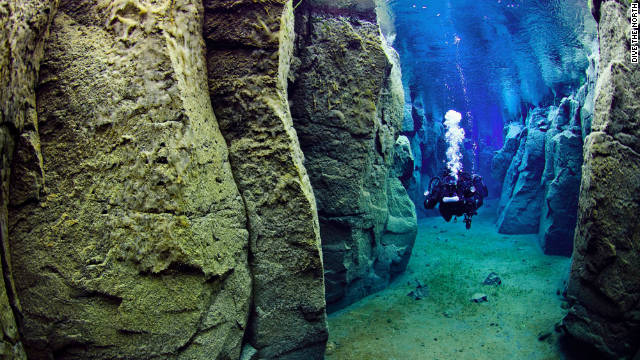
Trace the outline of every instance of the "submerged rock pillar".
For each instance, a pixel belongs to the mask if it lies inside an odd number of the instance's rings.
[[[317,200],[323,251],[328,309],[335,310],[350,304],[369,294],[384,288],[394,276],[404,271],[413,246],[417,230],[415,208],[398,178],[404,171],[391,173],[396,139],[402,124],[404,100],[399,64],[395,51],[385,44],[376,21],[374,1],[304,1],[296,11],[296,69],[290,89],[291,107],[295,125],[305,157],[305,162]]]
[[[640,351],[640,223],[637,218],[640,213],[640,116],[640,65],[630,63],[630,6],[628,1],[611,0],[607,1],[592,1],[593,11],[599,20],[600,56],[600,67],[591,134],[586,137],[584,148],[584,160],[573,259],[567,294],[574,303],[565,320],[567,330],[573,336],[596,347],[609,359],[630,358]]]
[[[581,175],[582,157],[582,142],[580,120],[580,103],[572,97],[563,98],[558,108],[552,106],[549,115],[549,127],[545,136],[545,165],[541,180],[544,192],[541,209],[539,235],[539,243],[545,254],[554,255],[571,256],[573,245],[574,232],[576,224],[579,187]]]
[[[537,108],[530,113],[525,122],[525,128],[518,134],[517,128],[511,127],[508,135],[517,136],[519,143],[518,147],[505,173],[500,201],[498,207],[498,216],[497,225],[499,233],[515,234],[538,233],[541,205],[543,197],[541,179],[545,163],[545,133],[542,128],[547,127],[547,118],[548,108]],[[508,154],[505,150],[513,145],[508,137],[505,143],[505,149],[500,155]],[[496,172],[501,171],[494,166]]]
[[[287,81],[294,40],[292,2],[283,0],[260,2],[250,0],[230,1],[205,0],[205,30],[210,93],[216,114],[230,151],[231,166],[246,206],[250,239],[250,262],[254,283],[253,307],[247,337],[261,359],[322,359],[327,338],[322,256],[320,246],[320,235],[314,197],[303,161],[303,156],[292,122],[287,95]]]

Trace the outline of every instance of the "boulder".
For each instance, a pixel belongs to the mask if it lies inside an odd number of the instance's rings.
[[[422,284],[419,280],[415,279],[414,279],[416,284],[415,289],[409,292],[407,295],[415,300],[420,300],[427,297],[429,295],[429,291],[428,287]]]
[[[586,136],[573,259],[569,281],[567,295],[573,305],[564,321],[568,334],[598,349],[598,358],[612,359],[631,358],[640,351],[640,223],[637,218],[640,211],[640,130],[638,123],[640,111],[637,105],[640,94],[640,65],[631,63],[629,56],[630,37],[629,2],[610,0],[606,1],[593,1],[594,11],[599,17],[600,59],[592,127],[592,132]]]
[[[483,285],[499,285],[503,282],[502,281],[498,274],[494,272],[491,272],[485,279],[483,282]]]

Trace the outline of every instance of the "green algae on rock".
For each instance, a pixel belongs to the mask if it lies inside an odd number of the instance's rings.
[[[637,218],[640,208],[640,134],[638,126],[639,112],[637,102],[640,97],[640,65],[630,63],[629,52],[630,35],[629,5],[627,1],[611,0],[607,1],[593,1],[593,10],[599,22],[600,56],[599,76],[596,87],[592,132],[585,138],[583,174],[579,199],[578,221],[574,243],[574,252],[568,291],[568,295],[574,303],[564,321],[570,335],[594,346],[608,358],[631,358],[639,352],[640,336],[640,255],[640,223]]]
[[[212,102],[229,150],[232,169],[246,207],[248,217],[250,265],[253,278],[253,304],[247,338],[261,359],[322,359],[327,338],[323,270],[318,221],[315,200],[289,110],[287,87],[294,35],[292,6],[290,1],[276,1],[260,3],[250,0],[222,1],[205,1],[205,35],[207,50],[209,86]]]
[[[168,0],[157,2],[119,0],[110,2],[64,2],[58,10],[45,51],[37,92],[38,125],[44,170],[44,190],[39,201],[25,201],[24,197],[12,197],[9,240],[18,293],[22,306],[22,332],[30,358],[154,358],[239,357],[251,293],[251,279],[247,262],[248,237],[245,210],[228,163],[226,145],[218,128],[208,97],[201,25],[203,9],[197,1]]]
[[[0,191],[0,258],[2,266],[0,270],[0,326],[3,335],[0,341],[0,357],[8,359],[25,359],[26,355],[19,332],[21,305],[15,289],[8,232],[8,211],[10,192],[9,188],[11,171],[19,172],[16,176],[25,186],[21,186],[22,194],[17,197],[38,197],[43,184],[42,164],[37,129],[37,119],[35,95],[35,87],[43,53],[44,41],[57,6],[57,1],[26,0],[22,1],[0,0],[0,142],[1,156],[0,163],[2,187]],[[12,169],[12,161],[13,157],[33,160],[28,167]],[[14,152],[16,144],[21,142],[23,151]]]

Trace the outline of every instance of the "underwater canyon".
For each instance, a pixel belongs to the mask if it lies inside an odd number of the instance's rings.
[[[640,66],[629,56],[637,43],[636,0],[543,1],[267,0],[0,0],[0,136],[2,189],[0,193],[0,357],[10,359],[281,359],[366,358],[329,339],[334,329],[343,342],[354,339],[350,312],[388,298],[386,291],[401,293],[405,311],[423,311],[412,304],[446,295],[470,305],[460,287],[469,281],[463,262],[449,252],[475,257],[465,263],[480,267],[500,251],[529,254],[529,262],[561,287],[544,315],[555,321],[563,337],[588,349],[595,359],[637,359],[640,355],[640,122]],[[427,191],[452,162],[484,179],[488,189],[487,201],[469,230],[454,231],[464,224],[446,222],[423,205]],[[423,346],[413,355],[388,353],[373,345],[378,358],[435,358],[445,354]],[[425,283],[410,277],[425,271],[425,261],[449,266]],[[368,316],[384,319],[401,310],[383,302]],[[508,304],[536,304],[519,287]],[[460,111],[458,123],[444,122],[449,109]],[[397,285],[409,278],[413,291],[409,298]],[[443,232],[451,232],[456,245],[444,244]],[[544,353],[552,357],[572,359],[570,354]],[[458,316],[444,307],[445,318]],[[528,271],[521,262],[512,271]],[[519,358],[520,354],[504,353],[504,358]]]

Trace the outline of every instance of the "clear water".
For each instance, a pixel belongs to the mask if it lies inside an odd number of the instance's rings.
[[[495,231],[495,203],[490,202],[480,210],[471,230],[467,232],[461,223],[445,223],[440,217],[420,219],[418,236],[407,270],[388,288],[329,316],[330,336],[326,359],[390,360],[513,359],[582,359],[568,354],[554,326],[566,315],[561,294],[570,262],[570,258],[543,255],[536,243],[536,235],[502,235]],[[497,273],[503,282],[499,285],[484,285],[483,282],[491,271]],[[417,280],[425,286],[424,298],[417,300],[407,295],[416,289]],[[469,300],[476,293],[487,294],[487,302],[476,303]]]
[[[396,38],[394,45],[400,53],[405,86],[424,104],[425,114],[441,120],[448,109],[455,109],[466,115],[467,128],[472,131],[474,138],[499,147],[501,140],[503,123],[517,117],[523,106],[549,104],[562,98],[583,81],[589,53],[596,37],[596,25],[584,0],[388,0],[395,13]]]
[[[489,202],[474,219],[472,229],[467,231],[462,223],[447,223],[440,217],[420,219],[415,247],[407,270],[390,287],[330,316],[330,339],[326,359],[581,359],[565,349],[557,325],[566,314],[568,305],[562,295],[570,263],[570,258],[544,255],[538,244],[537,235],[501,235],[496,230],[496,202]],[[454,109],[462,113],[465,131],[476,143],[496,149],[502,145],[504,124],[517,119],[529,108],[555,104],[583,84],[588,63],[587,57],[596,47],[596,25],[585,0],[551,1],[513,0],[390,0],[395,16],[395,47],[400,53],[407,101],[424,108],[425,116],[442,122],[448,109]],[[503,279],[501,285],[484,285],[483,280],[493,271]],[[475,293],[486,294],[488,302],[477,303],[470,301]],[[417,300],[411,295],[419,286],[424,284],[424,297]]]

